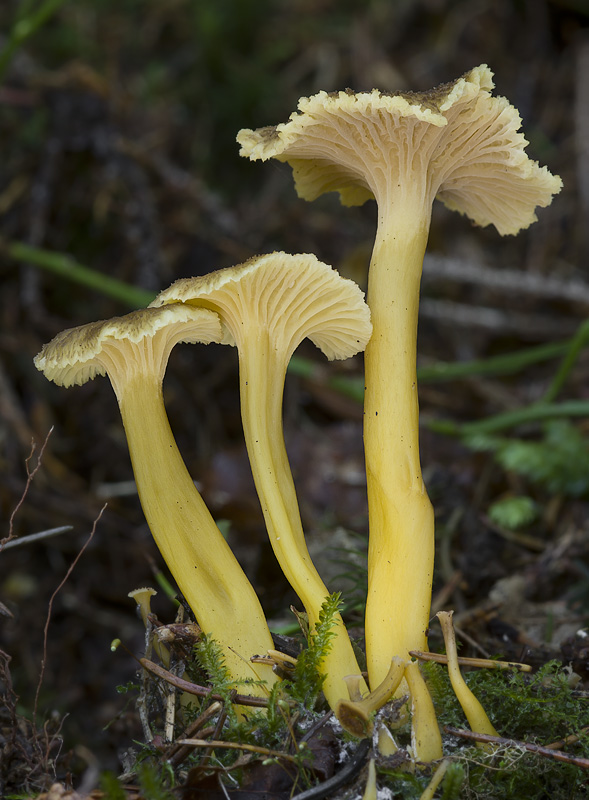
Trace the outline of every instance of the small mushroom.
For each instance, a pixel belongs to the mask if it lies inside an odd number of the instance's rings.
[[[126,434],[140,500],[149,526],[159,550],[203,630],[213,635],[222,648],[227,668],[236,680],[263,679],[271,683],[277,680],[269,668],[250,664],[249,657],[274,646],[257,596],[214,521],[188,473],[170,428],[163,400],[162,383],[170,352],[177,342],[211,342],[221,340],[222,332],[218,316],[211,311],[182,306],[158,309],[145,309],[120,317],[67,330],[57,335],[35,358],[35,365],[49,379],[62,386],[82,384],[98,375],[108,374],[117,398]],[[250,691],[264,695],[264,687],[253,685]]]
[[[405,676],[411,696],[411,712],[412,716],[411,747],[413,756],[417,761],[428,762],[441,758],[443,754],[441,737],[431,696],[420,670],[418,662],[410,660],[405,667]]]
[[[135,600],[140,613],[143,624],[147,629],[149,622],[148,618],[151,611],[151,598],[157,594],[156,590],[150,587],[142,587],[128,592],[128,597]]]
[[[452,620],[453,612],[440,611],[437,615],[443,634],[448,662],[448,672],[453,690],[466,716],[472,730],[477,733],[498,736],[497,732],[488,717],[483,707],[467,685],[462,675],[458,661],[455,634]]]
[[[335,710],[339,721],[344,729],[355,736],[362,738],[371,736],[373,732],[373,723],[370,716],[390,700],[400,685],[404,675],[405,664],[399,657],[394,657],[384,681],[375,689],[359,700],[358,691],[355,682],[349,685],[350,691],[350,699],[340,699]]]
[[[153,629],[148,618],[151,612],[151,598],[157,594],[157,591],[150,587],[142,587],[128,592],[128,597],[135,600],[143,623],[146,631],[146,636],[150,638],[150,635]],[[167,668],[169,668],[170,659],[169,652],[159,639],[157,637],[153,645],[163,665]]]
[[[482,226],[493,224],[500,234],[513,234],[535,221],[534,207],[548,205],[563,183],[527,157],[518,113],[505,98],[492,96],[492,72],[483,64],[457,80],[427,92],[386,94],[378,91],[325,93],[302,99],[287,123],[254,131],[242,130],[238,135],[242,155],[254,160],[274,158],[291,164],[298,194],[309,201],[326,192],[338,191],[343,205],[358,205],[374,197],[378,207],[378,227],[369,273],[367,300],[372,313],[373,335],[366,349],[365,444],[370,525],[367,604],[365,629],[369,680],[372,686],[382,682],[394,654],[408,660],[409,650],[426,648],[434,553],[434,518],[423,481],[419,456],[416,351],[419,287],[433,201],[436,197]]]
[[[364,349],[371,332],[369,311],[356,284],[339,276],[337,272],[311,255],[271,254],[250,259],[245,263],[200,277],[180,280],[158,295],[152,305],[157,307],[173,303],[186,303],[211,309],[218,313],[226,330],[225,342],[236,342],[239,356],[241,408],[246,445],[271,544],[285,576],[304,604],[312,630],[317,625],[322,605],[329,593],[311,560],[306,544],[294,484],[285,448],[282,426],[282,398],[287,365],[295,349],[306,336],[330,359],[346,358]],[[323,664],[325,678],[323,690],[331,706],[347,694],[343,676],[360,672],[350,641],[341,618],[338,614],[330,651]]]

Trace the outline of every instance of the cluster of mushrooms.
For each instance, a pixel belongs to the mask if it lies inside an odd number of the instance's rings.
[[[365,350],[365,448],[369,517],[368,588],[365,623],[367,679],[363,677],[342,619],[336,618],[331,648],[322,665],[325,698],[344,726],[360,737],[372,733],[370,714],[396,695],[407,694],[411,700],[413,758],[424,762],[442,757],[441,738],[426,683],[410,651],[427,651],[434,556],[434,515],[422,478],[419,453],[416,348],[420,280],[434,198],[470,217],[479,226],[493,224],[501,235],[516,233],[536,220],[534,208],[548,206],[562,181],[526,156],[519,114],[504,98],[492,96],[492,72],[483,64],[453,82],[424,93],[342,92],[303,98],[287,123],[238,133],[242,155],[253,160],[275,159],[291,164],[298,194],[307,201],[336,190],[345,206],[376,199],[379,222],[368,277],[367,303],[358,286],[309,254],[270,253],[202,277],[177,280],[146,308],[124,316],[64,331],[43,347],[35,366],[58,385],[70,386],[107,373],[119,404],[141,503],[155,542],[202,629],[217,640],[236,684],[254,679],[247,691],[264,696],[277,678],[270,665],[249,659],[274,647],[259,600],[197,490],[178,451],[164,408],[162,381],[171,349],[178,342],[222,343],[238,347],[241,410],[247,450],[270,541],[283,572],[303,604],[313,631],[328,591],[309,556],[282,432],[282,398],[287,362],[306,336],[330,359],[343,359]],[[463,680],[457,664],[450,613],[441,615],[452,684],[474,731],[494,732],[486,714]],[[385,751],[391,737],[384,731],[379,744]]]

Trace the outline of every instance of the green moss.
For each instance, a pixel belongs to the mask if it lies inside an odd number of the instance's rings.
[[[558,740],[578,731],[589,724],[589,696],[571,688],[569,672],[557,661],[550,661],[531,676],[522,672],[481,670],[467,675],[469,686],[487,708],[495,726],[508,737],[541,743],[547,743]]]
[[[157,767],[150,763],[142,763],[137,770],[137,778],[141,791],[141,795],[148,800],[176,800],[176,795],[170,790],[173,786],[173,774],[170,768],[162,767]]]
[[[319,622],[314,631],[309,633],[308,647],[301,652],[297,659],[292,678],[282,682],[285,694],[299,703],[305,708],[310,710],[314,708],[322,688],[324,677],[321,673],[322,662],[329,653],[334,633],[335,618],[341,606],[341,598],[339,593],[335,593],[326,599],[322,606],[319,616]]]
[[[569,672],[557,661],[551,661],[534,674],[503,670],[483,670],[466,673],[465,678],[469,686],[483,704],[492,722],[502,736],[509,740],[546,745],[582,731],[589,723],[589,695],[571,688]],[[503,746],[490,754],[457,737],[445,736],[444,747],[452,762],[442,785],[442,800],[567,800],[589,796],[589,780],[586,770],[529,752],[520,747]],[[442,726],[469,728],[452,690],[445,667],[431,662],[422,666]],[[381,770],[381,784],[391,788],[397,797],[418,800],[433,774],[431,767],[410,776],[406,772]],[[584,734],[578,743],[562,749],[572,755],[586,755],[589,743],[589,736]]]
[[[466,772],[464,766],[458,762],[454,762],[449,765],[442,784],[442,789],[441,800],[458,800],[461,796],[461,791],[464,785],[466,778]]]
[[[194,648],[194,660],[186,665],[187,673],[194,682],[210,685],[213,693],[221,695],[227,713],[221,736],[224,741],[258,745],[271,750],[289,752],[294,758],[293,768],[297,776],[297,787],[312,785],[309,769],[312,759],[311,754],[304,741],[299,748],[292,748],[293,741],[299,741],[302,735],[301,724],[317,718],[313,710],[320,700],[324,678],[321,672],[321,665],[331,646],[335,618],[342,602],[338,594],[325,599],[316,629],[308,635],[308,645],[300,654],[290,676],[269,688],[268,707],[262,711],[248,708],[242,716],[237,715],[231,701],[234,684],[225,666],[220,646],[210,637],[203,637]],[[241,769],[233,769],[237,759],[236,751],[217,748],[209,763],[222,767],[232,780],[241,781]],[[197,768],[201,759],[201,753],[196,749],[186,763]],[[200,712],[194,707],[185,714],[187,723]],[[248,681],[238,687],[245,694],[248,690]]]

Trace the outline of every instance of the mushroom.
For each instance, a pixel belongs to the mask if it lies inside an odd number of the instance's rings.
[[[150,587],[142,587],[128,592],[128,597],[135,600],[145,628],[147,644],[150,643],[153,627],[150,622],[149,617],[151,613],[151,598],[157,594],[157,591]],[[170,662],[170,655],[168,650],[157,637],[153,644],[155,650],[163,665],[168,669]]]
[[[442,629],[448,663],[448,672],[453,690],[466,716],[470,726],[474,732],[494,736],[498,735],[481,704],[467,685],[462,675],[458,661],[456,642],[452,618],[454,611],[441,611],[436,614]]]
[[[147,521],[159,550],[203,630],[213,636],[221,646],[228,670],[236,682],[251,679],[273,683],[276,678],[268,667],[250,664],[249,657],[274,645],[257,596],[214,521],[188,473],[170,428],[163,401],[162,382],[170,352],[177,342],[220,342],[222,331],[218,316],[210,311],[181,305],[159,309],[143,309],[118,318],[93,323],[61,332],[35,357],[35,365],[49,379],[62,386],[82,384],[98,375],[108,375],[118,400],[140,499]],[[250,691],[265,696],[265,687],[253,684]]]
[[[455,81],[426,92],[387,94],[378,91],[325,93],[302,99],[287,123],[254,131],[242,129],[237,137],[243,155],[253,160],[274,158],[291,164],[298,194],[309,201],[326,192],[338,191],[343,205],[358,205],[373,197],[378,205],[378,227],[369,273],[367,299],[371,312],[374,333],[366,349],[365,444],[370,525],[366,630],[368,673],[371,686],[381,683],[395,654],[406,660],[411,649],[425,650],[431,596],[434,550],[434,517],[422,477],[419,454],[416,349],[419,286],[434,197],[471,218],[478,226],[494,225],[500,234],[515,234],[535,221],[535,206],[546,206],[562,186],[560,179],[527,158],[518,112],[504,98],[491,96],[492,72],[483,64]]]
[[[442,740],[431,696],[426,683],[420,671],[419,665],[415,660],[406,663],[404,675],[410,691],[412,704],[411,711],[412,715],[411,748],[413,756],[417,761],[428,762],[441,758],[443,754],[442,747]]]
[[[200,277],[178,280],[152,302],[155,307],[178,302],[211,309],[218,313],[226,332],[225,341],[236,343],[239,357],[241,408],[245,439],[253,475],[273,550],[288,581],[300,598],[308,614],[311,631],[317,625],[322,606],[329,593],[311,560],[306,544],[294,485],[284,443],[282,424],[282,398],[287,365],[295,349],[306,336],[330,359],[343,359],[363,350],[371,332],[370,316],[361,291],[356,284],[339,276],[337,272],[311,255],[274,253],[253,258],[243,264]],[[344,676],[360,672],[347,632],[339,614],[334,618],[335,628],[330,651],[323,663],[324,693],[331,706],[347,694]]]
[[[151,598],[157,594],[157,591],[150,587],[142,587],[128,592],[128,597],[135,600],[143,623],[146,629],[149,627],[149,615],[151,612]]]
[[[390,700],[400,685],[404,675],[405,664],[399,657],[394,657],[384,681],[374,690],[362,697],[356,683],[356,676],[348,676],[348,684],[350,699],[340,699],[335,707],[336,715],[343,728],[351,734],[360,738],[365,738],[371,736],[374,728],[371,715]],[[353,682],[349,680],[353,677]]]

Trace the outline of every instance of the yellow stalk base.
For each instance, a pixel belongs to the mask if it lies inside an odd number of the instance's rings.
[[[274,646],[257,596],[215,523],[191,478],[176,445],[165,411],[160,382],[154,378],[139,376],[128,381],[120,391],[119,402],[140,499],[152,535],[178,586],[192,609],[203,632],[212,635],[221,646],[227,668],[237,682],[246,679],[265,680],[271,685],[277,678],[267,666],[250,664],[249,657]],[[248,693],[260,696],[268,695],[265,687],[248,687]]]
[[[433,704],[429,690],[421,673],[417,662],[408,662],[405,668],[405,675],[411,695],[412,731],[412,748],[414,759],[423,762],[430,762],[441,758],[443,754],[442,745],[442,740]]]
[[[437,616],[442,629],[448,660],[448,672],[454,692],[468,720],[470,726],[473,732],[498,736],[483,707],[464,681],[458,662],[455,635],[452,620],[453,612],[438,612]]]
[[[373,323],[373,334],[365,353],[366,384],[364,428],[369,514],[368,592],[366,614],[366,642],[369,683],[376,686],[382,681],[394,655],[407,660],[411,649],[427,650],[426,633],[430,611],[434,553],[434,523],[433,510],[423,483],[419,454],[419,416],[416,369],[417,324],[420,280],[428,230],[428,218],[417,211],[413,216],[401,206],[387,218],[380,219],[369,275],[368,299]]]
[[[285,577],[301,600],[308,615],[311,631],[318,623],[321,606],[330,594],[313,564],[306,545],[295,489],[284,443],[282,424],[282,396],[287,364],[277,355],[269,337],[261,332],[256,341],[240,343],[240,367],[241,405],[245,439],[255,484],[262,508],[271,545]],[[339,614],[334,618],[335,628],[330,651],[322,665],[325,676],[323,690],[330,707],[335,708],[337,701],[348,696],[344,676],[361,673],[343,621]],[[366,684],[362,679],[360,688],[367,690]]]

